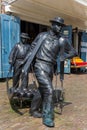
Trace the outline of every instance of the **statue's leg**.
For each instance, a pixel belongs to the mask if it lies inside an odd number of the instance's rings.
[[[20,74],[21,70],[20,69],[16,69],[14,66],[13,79],[13,87],[18,88],[19,86]]]
[[[26,90],[28,87],[28,73],[24,74],[21,78],[21,86],[22,90]]]
[[[35,72],[39,85],[40,88],[39,88],[43,98],[43,103],[42,114],[43,124],[44,124],[49,127],[53,127],[54,125],[54,113],[53,98],[53,94],[52,79],[52,73],[48,72],[45,71],[45,68],[43,69],[42,66],[41,67],[39,63],[38,66],[36,66]],[[47,67],[49,67],[49,66],[43,66],[44,67],[46,67],[47,70]]]

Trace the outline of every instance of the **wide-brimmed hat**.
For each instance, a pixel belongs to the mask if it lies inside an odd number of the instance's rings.
[[[21,33],[20,37],[22,38],[29,39],[30,39],[30,38],[27,33]]]
[[[65,26],[64,21],[64,19],[60,17],[56,17],[52,20],[49,21],[52,23],[54,22],[63,26]]]

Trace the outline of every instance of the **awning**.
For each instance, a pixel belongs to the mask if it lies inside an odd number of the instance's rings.
[[[5,9],[6,13],[11,12],[15,15],[18,16],[23,20],[32,22],[41,24],[46,25],[50,25],[49,20],[54,18],[56,16],[60,16],[64,18],[66,24],[73,25],[73,27],[78,27],[80,29],[87,29],[87,6],[84,6],[84,5],[77,2],[75,1],[77,0],[14,0],[12,1],[12,0],[8,0],[9,1],[10,1],[10,3],[10,4],[5,7]],[[11,4],[11,1],[13,2]]]

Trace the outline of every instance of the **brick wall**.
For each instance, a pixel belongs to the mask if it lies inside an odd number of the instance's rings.
[[[1,12],[1,0],[0,1],[0,14]]]

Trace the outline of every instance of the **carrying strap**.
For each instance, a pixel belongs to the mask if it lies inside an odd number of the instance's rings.
[[[22,72],[26,74],[27,71],[28,73],[28,69],[29,69],[32,62],[36,54],[43,42],[43,39],[44,41],[47,36],[47,34],[44,34],[43,37],[41,37],[33,50],[31,54],[27,60],[26,63],[23,68]]]
[[[10,79],[9,75],[10,75],[12,71],[12,67],[14,66],[11,65],[8,72],[6,79],[7,94],[10,101],[12,99],[14,94],[14,91],[17,87],[19,82],[17,82],[15,86],[11,85],[13,86],[10,86]],[[13,77],[12,79],[12,84],[13,82]],[[9,89],[12,88],[11,90]]]
[[[61,82],[60,89],[61,91],[60,100],[62,100],[64,93],[63,83],[63,79],[61,79],[60,82]],[[58,75],[56,73],[56,82],[54,90],[55,90],[59,89],[57,87],[57,80],[58,82],[57,78],[58,80]],[[55,93],[56,91],[56,97],[58,103],[58,94],[56,90]]]
[[[64,61],[60,61],[60,81],[63,81],[64,79]]]
[[[37,89],[38,88],[37,85],[37,81],[33,67],[32,63],[31,65],[32,75],[32,83],[35,84],[35,88]]]
[[[7,92],[8,94],[9,86],[9,82],[8,84],[9,78],[9,74],[11,73],[12,69],[12,65],[11,65],[8,72],[6,80]]]

